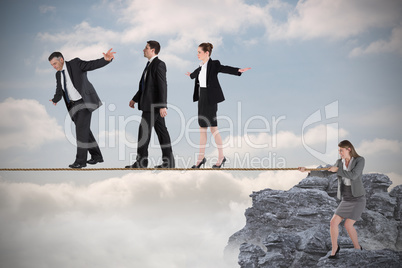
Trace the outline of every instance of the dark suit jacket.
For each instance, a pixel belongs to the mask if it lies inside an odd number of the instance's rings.
[[[167,92],[166,67],[165,63],[157,57],[152,60],[152,61],[148,67],[147,73],[146,75],[144,92],[142,92],[141,79],[139,85],[139,89],[132,99],[134,101],[138,104],[138,109],[144,111],[148,111],[148,112],[157,108],[167,108]]]
[[[66,67],[68,71],[69,75],[74,86],[80,94],[87,109],[91,111],[95,110],[102,105],[102,103],[93,86],[89,81],[87,77],[87,71],[91,71],[103,67],[112,61],[107,61],[103,58],[96,60],[88,61],[84,61],[78,58],[74,58],[73,60],[69,61],[65,61]],[[52,100],[55,104],[63,97],[67,107],[67,104],[62,86],[61,71],[57,71],[56,74],[56,92]]]
[[[341,190],[342,176],[351,180],[351,185],[352,195],[355,197],[359,197],[365,195],[365,191],[362,180],[363,169],[365,165],[365,159],[362,157],[358,157],[354,158],[350,166],[349,171],[343,169],[342,159],[338,159],[334,166],[338,167],[337,175],[338,181],[338,187],[337,196],[340,200],[342,195]],[[326,177],[334,173],[327,171],[311,171],[310,174],[312,176],[322,177]]]
[[[241,68],[239,68],[222,65],[220,63],[218,60],[212,60],[211,57],[207,63],[207,90],[208,100],[210,104],[215,104],[221,102],[225,100],[223,92],[219,83],[218,77],[218,73],[223,73],[241,76],[241,73],[237,71]],[[193,97],[193,101],[195,102],[199,100],[199,82],[198,77],[201,67],[198,67],[194,72],[190,74],[190,78],[192,79],[196,78]]]

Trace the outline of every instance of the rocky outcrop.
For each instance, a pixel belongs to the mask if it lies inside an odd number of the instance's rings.
[[[386,175],[380,174],[364,174],[363,181],[367,194],[367,206],[362,215],[362,219],[355,224],[363,251],[355,250],[347,233],[341,223],[338,241],[341,249],[338,260],[328,259],[331,247],[329,231],[329,222],[338,204],[336,199],[337,181],[335,174],[327,178],[308,177],[288,191],[267,189],[251,194],[253,205],[245,211],[246,226],[230,237],[225,253],[229,255],[234,251],[238,253],[238,262],[242,268],[287,267],[399,267],[402,262],[402,227],[401,223],[402,213],[402,185],[397,186],[388,194],[388,188],[392,183]]]

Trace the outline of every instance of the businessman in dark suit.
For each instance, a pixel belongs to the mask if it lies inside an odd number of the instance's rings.
[[[87,71],[91,71],[103,67],[111,62],[114,57],[115,52],[110,49],[107,53],[103,53],[104,57],[96,60],[86,61],[76,58],[70,61],[65,61],[63,55],[59,52],[53,52],[48,58],[51,65],[57,70],[56,75],[56,92],[53,99],[49,100],[55,105],[63,98],[69,113],[76,127],[77,151],[76,158],[73,164],[69,165],[70,168],[79,168],[86,167],[86,163],[93,164],[103,162],[103,158],[98,145],[90,129],[91,118],[92,112],[102,105],[102,103],[93,86],[89,81],[87,77]],[[91,159],[87,161],[87,156],[88,150],[91,155]]]
[[[165,63],[158,58],[160,48],[160,44],[156,41],[151,40],[147,42],[146,46],[143,52],[148,61],[141,78],[138,91],[130,101],[129,106],[133,109],[138,102],[138,109],[142,111],[142,117],[139,129],[137,153],[136,162],[130,165],[125,168],[146,168],[148,165],[148,147],[150,142],[152,127],[154,127],[162,150],[162,164],[155,167],[158,168],[175,168],[175,163],[172,151],[170,135],[166,127],[165,120],[167,113],[167,92],[166,69]]]

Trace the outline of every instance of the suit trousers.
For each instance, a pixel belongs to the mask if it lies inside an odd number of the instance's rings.
[[[88,151],[91,155],[92,159],[103,159],[100,149],[96,140],[90,128],[92,112],[86,108],[83,102],[78,101],[75,105],[71,105],[69,108],[69,112],[76,127],[77,152],[76,157],[75,163],[82,164],[86,164],[87,160]]]
[[[161,147],[163,160],[166,161],[171,161],[173,158],[170,136],[165,123],[165,119],[160,116],[159,109],[156,109],[152,112],[143,111],[142,116],[141,122],[139,127],[138,138],[137,157],[137,161],[141,161],[148,158],[148,149],[151,137],[151,132],[153,127],[154,127]]]

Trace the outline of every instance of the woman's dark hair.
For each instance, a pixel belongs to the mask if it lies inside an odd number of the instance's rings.
[[[160,46],[159,42],[158,42],[154,40],[149,40],[151,41],[147,41],[147,43],[151,49],[155,49],[155,54],[158,55],[160,51],[161,46]]]
[[[64,58],[62,54],[63,53],[58,52],[54,52],[49,56],[48,60],[50,61],[54,58],[61,59],[59,58],[63,58],[64,61]]]
[[[209,56],[211,56],[213,47],[214,46],[210,43],[202,43],[198,46],[205,52],[209,52]]]
[[[355,157],[360,157],[356,151],[354,147],[351,142],[347,140],[345,140],[341,141],[338,145],[338,147],[347,149],[350,148],[350,153],[351,157],[357,158]]]

